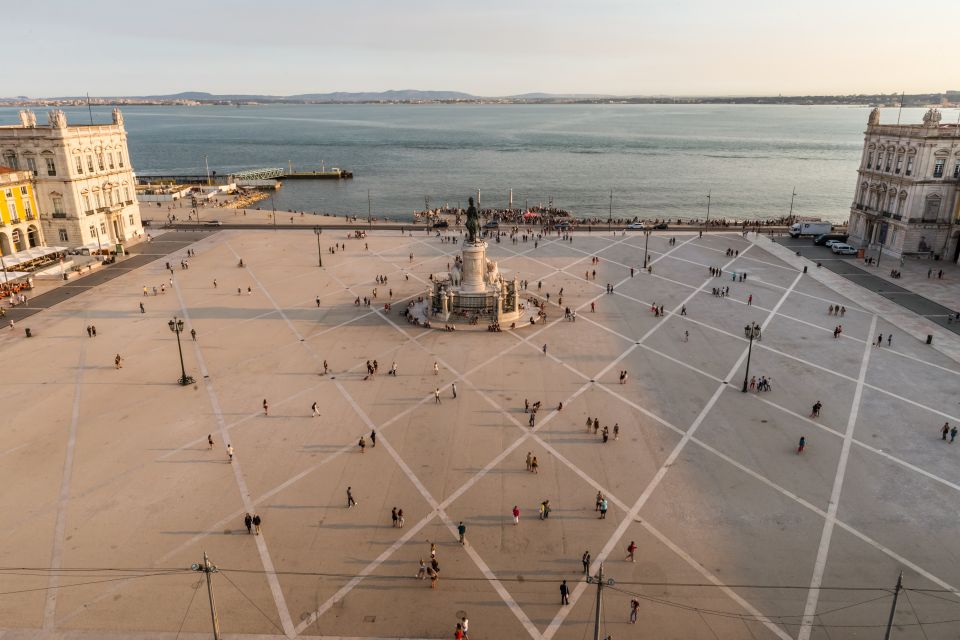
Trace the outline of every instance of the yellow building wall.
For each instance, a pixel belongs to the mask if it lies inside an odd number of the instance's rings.
[[[26,221],[27,217],[26,212],[25,201],[29,203],[30,211],[35,220],[39,217],[38,209],[35,196],[32,185],[26,184],[14,184],[0,187],[0,217],[4,224],[10,224],[12,220],[9,203],[12,201],[16,207],[17,217],[20,221]],[[26,187],[27,195],[21,195],[21,187]],[[6,194],[8,190],[12,193],[9,199]]]

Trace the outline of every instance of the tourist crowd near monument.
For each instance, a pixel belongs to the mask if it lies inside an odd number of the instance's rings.
[[[948,335],[926,345],[922,321],[900,322],[901,308],[824,271],[756,233],[558,231],[536,227],[484,231],[469,208],[465,228],[310,232],[257,230],[171,231],[153,236],[147,263],[27,319],[34,337],[2,336],[9,357],[23,357],[25,380],[46,380],[47,401],[12,405],[0,436],[7,505],[21,515],[9,529],[3,567],[51,567],[22,575],[6,571],[9,594],[0,605],[11,638],[45,627],[53,637],[97,637],[104,632],[207,633],[212,622],[204,577],[210,577],[219,628],[234,637],[490,637],[579,638],[595,629],[598,573],[603,573],[601,630],[614,638],[640,631],[674,637],[805,637],[885,624],[899,571],[914,608],[895,609],[903,638],[947,630],[960,573],[941,556],[953,552],[953,494],[960,489],[953,439],[958,421],[953,394],[960,371]]]

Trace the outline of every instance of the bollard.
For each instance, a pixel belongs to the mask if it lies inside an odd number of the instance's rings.
[[[803,272],[805,275],[808,271],[808,267],[806,264],[803,268]]]
[[[930,345],[932,342],[933,336],[929,334],[927,335],[926,344]]]
[[[31,338],[32,337],[32,333],[30,328],[25,328],[25,335],[27,338]]]

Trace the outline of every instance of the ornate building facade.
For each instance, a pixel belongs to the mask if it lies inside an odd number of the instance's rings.
[[[850,244],[897,258],[912,255],[934,256],[954,262],[960,258],[960,124],[941,124],[941,113],[936,109],[928,109],[921,124],[895,125],[880,124],[880,110],[875,108],[869,116],[863,151],[849,223]]]
[[[38,125],[35,114],[28,110],[20,111],[20,125],[0,126],[0,165],[31,172],[36,186],[38,204],[43,214],[40,219],[43,232],[48,242],[75,247],[85,246],[91,249],[111,250],[139,242],[144,236],[135,190],[136,181],[130,164],[123,118],[119,109],[114,109],[111,124],[69,125],[63,110],[53,110],[48,113],[48,125]]]
[[[45,245],[40,223],[40,212],[35,195],[32,172],[26,171],[18,171],[8,167],[0,166],[0,255],[6,256],[19,251]]]

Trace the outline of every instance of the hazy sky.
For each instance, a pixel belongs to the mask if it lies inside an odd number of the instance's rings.
[[[936,3],[931,12],[889,0],[807,0],[803,2],[687,0],[404,0],[234,0],[228,3],[205,0],[149,2],[142,0],[46,0],[16,20],[16,27],[5,30],[4,94],[38,96],[75,95],[143,95],[195,90],[223,93],[291,94],[313,92],[401,89],[457,90],[480,95],[504,95],[538,91],[558,93],[607,93],[627,95],[801,94],[941,91],[960,87],[949,25],[960,25],[960,3]]]

